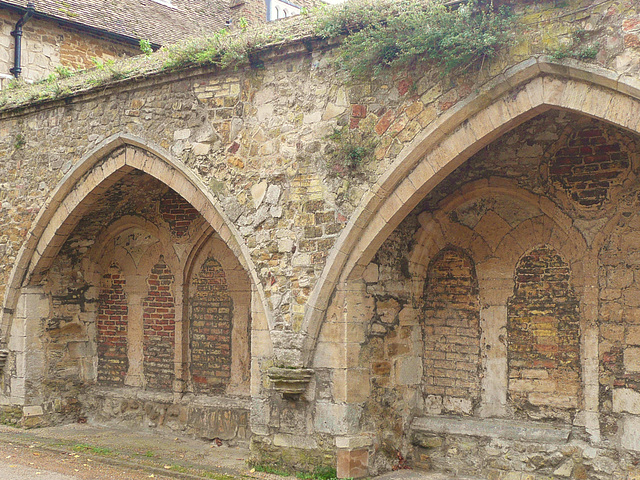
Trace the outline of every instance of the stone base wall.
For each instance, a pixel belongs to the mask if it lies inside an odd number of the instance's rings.
[[[597,448],[579,438],[566,443],[548,443],[516,441],[512,439],[505,439],[460,435],[440,434],[414,438],[414,446],[411,454],[415,467],[457,475],[477,477],[480,473],[485,478],[493,480],[543,480],[569,478],[580,480],[609,478],[634,479],[640,475],[636,457],[628,453],[622,453],[612,448]]]
[[[249,400],[241,397],[212,397],[187,395],[176,401],[172,395],[146,393],[127,388],[106,390],[95,388],[87,391],[81,399],[84,414],[88,421],[106,424],[113,422],[121,425],[170,431],[212,440],[217,438],[230,446],[247,446],[250,436],[249,421],[250,413]]]
[[[272,466],[282,470],[312,472],[319,467],[331,467],[335,468],[336,462],[336,453],[332,439],[327,438],[324,448],[297,448],[288,443],[285,437],[280,437],[276,436],[272,439],[254,436],[251,440],[250,445],[251,452],[250,463],[255,464]]]

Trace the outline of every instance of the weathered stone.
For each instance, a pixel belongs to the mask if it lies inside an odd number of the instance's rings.
[[[554,470],[553,474],[562,477],[571,477],[572,473],[574,469],[574,465],[573,461],[569,460],[568,460],[555,470]]]
[[[265,196],[268,187],[267,182],[264,181],[259,183],[254,184],[251,188],[251,193],[253,201],[255,208],[258,208],[261,204]]]
[[[624,367],[626,371],[631,372],[640,372],[640,347],[628,347],[624,352]]]
[[[344,113],[346,109],[345,106],[338,106],[331,103],[328,103],[324,113],[321,120],[330,120]]]
[[[570,432],[570,428],[566,426],[552,426],[538,422],[521,422],[510,420],[494,419],[489,423],[485,421],[466,417],[431,417],[416,418],[412,424],[412,430],[425,433],[469,435],[476,436],[483,436],[506,439],[521,440],[555,443],[568,439]]]
[[[621,436],[621,443],[623,447],[637,452],[640,451],[640,418],[628,415],[625,415],[621,420],[622,435]]]
[[[424,448],[437,448],[443,445],[442,437],[430,435],[420,432],[414,432],[412,435],[412,444]]]
[[[638,33],[628,22],[638,15],[636,4],[575,20],[573,0],[565,6],[550,2],[520,2],[516,7],[533,38],[484,61],[480,77],[470,70],[445,77],[416,63],[409,78],[402,70],[349,84],[333,67],[333,43],[315,50],[315,40],[275,49],[262,69],[183,70],[140,83],[134,80],[18,111],[6,104],[0,124],[1,179],[0,289],[9,302],[3,314],[3,340],[8,348],[2,402],[44,406],[51,421],[76,421],[83,411],[96,412],[96,418],[187,430],[193,434],[243,441],[252,433],[258,454],[290,465],[340,463],[341,473],[373,474],[403,465],[404,457],[435,470],[500,479],[558,476],[622,478],[637,446],[638,355],[640,232],[638,209],[638,130],[634,47],[625,47],[624,35]],[[531,54],[553,49],[550,39],[570,37],[569,27],[586,22],[594,43],[602,39],[597,68],[568,59],[561,63]],[[350,125],[357,145],[371,134],[375,151],[353,170],[330,164],[334,128]],[[316,369],[299,398],[283,400],[271,387],[268,371],[273,364]],[[424,435],[437,439],[410,450],[409,423],[425,414],[438,415]],[[363,444],[338,440],[361,436],[372,439]]]
[[[422,378],[422,359],[419,357],[408,357],[406,358],[401,358],[396,361],[395,368],[396,381],[400,385],[415,385],[419,384]]]
[[[277,204],[280,197],[281,191],[281,187],[277,185],[273,184],[268,187],[265,195],[264,200],[267,204],[273,205]]]
[[[626,388],[616,388],[613,392],[613,410],[616,412],[622,412],[634,414],[640,414],[640,392]]]

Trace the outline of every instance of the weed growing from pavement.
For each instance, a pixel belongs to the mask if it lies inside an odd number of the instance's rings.
[[[113,455],[114,452],[110,449],[106,447],[102,447],[86,444],[76,444],[72,446],[73,450],[77,452],[89,453],[97,455]]]

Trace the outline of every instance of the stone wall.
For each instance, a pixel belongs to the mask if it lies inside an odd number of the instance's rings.
[[[1,225],[0,258],[4,299],[3,337],[10,354],[3,378],[2,402],[43,407],[45,421],[122,419],[143,425],[225,437],[230,443],[250,439],[256,461],[285,463],[307,468],[317,464],[337,464],[341,476],[361,476],[407,466],[507,478],[634,478],[639,445],[634,255],[637,248],[638,91],[632,78],[639,70],[637,47],[623,42],[637,5],[527,2],[520,6],[540,43],[518,44],[493,63],[446,78],[424,65],[369,80],[353,80],[334,68],[335,51],[318,38],[264,52],[264,67],[221,71],[197,68],[114,85],[56,102],[3,112],[0,124]],[[557,62],[538,55],[558,30],[569,33],[577,24],[601,43],[596,66],[569,60]],[[373,140],[376,146],[357,171],[335,162],[336,128],[358,141]],[[107,304],[116,298],[127,305],[126,356],[105,339]],[[144,322],[154,267],[162,263],[167,298],[153,322]],[[174,328],[174,343],[162,343],[161,375],[150,374],[149,340],[166,327]],[[289,371],[290,379],[279,383],[269,380],[274,370]],[[121,275],[123,295],[113,287],[113,275]]]

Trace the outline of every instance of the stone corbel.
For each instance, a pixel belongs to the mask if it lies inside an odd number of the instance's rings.
[[[297,367],[272,367],[268,369],[267,375],[272,384],[273,388],[285,398],[291,400],[298,400],[303,393],[305,392],[314,372],[313,369]]]

